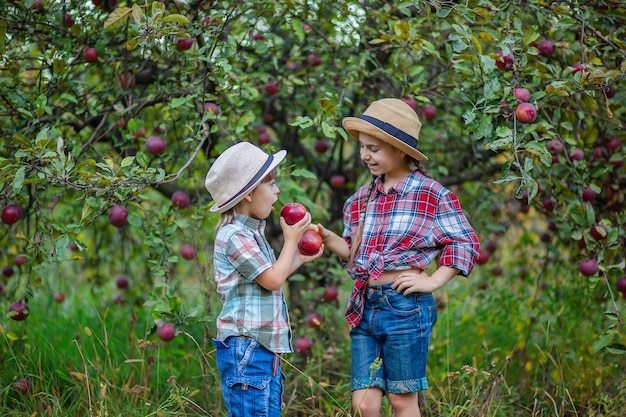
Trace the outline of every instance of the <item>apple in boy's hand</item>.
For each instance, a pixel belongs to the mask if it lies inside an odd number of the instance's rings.
[[[298,222],[304,218],[307,212],[306,208],[302,204],[298,203],[288,203],[283,206],[280,212],[280,216],[283,217],[288,225],[292,225]]]
[[[323,241],[319,233],[313,230],[306,230],[298,244],[298,249],[303,255],[307,255],[311,256],[317,254],[322,246]]]

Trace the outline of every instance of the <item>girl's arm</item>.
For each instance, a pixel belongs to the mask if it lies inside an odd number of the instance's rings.
[[[342,237],[335,233],[325,228],[321,224],[317,224],[317,230],[321,237],[325,247],[327,248],[337,255],[340,259],[344,261],[348,261],[350,254],[350,248],[346,241]]]

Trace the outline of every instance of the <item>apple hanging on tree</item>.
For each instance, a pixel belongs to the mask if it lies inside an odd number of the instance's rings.
[[[322,299],[327,302],[335,301],[338,297],[338,291],[337,287],[333,286],[327,286],[325,290],[322,295]]]
[[[164,152],[166,148],[166,143],[164,139],[159,136],[150,136],[146,141],[145,146],[147,152],[154,155],[158,155]]]
[[[156,332],[157,336],[160,340],[168,342],[172,340],[176,337],[176,333],[174,324],[172,323],[165,323],[158,326]]]
[[[181,248],[181,255],[184,259],[191,260],[195,258],[196,257],[196,253],[195,249],[192,245],[188,244],[184,244]]]
[[[98,58],[98,53],[95,47],[88,47],[83,53],[83,59],[87,62],[94,63],[92,62],[97,62]]]
[[[22,214],[21,208],[15,204],[9,204],[3,208],[1,218],[3,223],[8,224],[6,225],[11,225],[17,222],[21,218]]]
[[[535,121],[537,116],[537,112],[535,107],[532,103],[522,102],[517,105],[516,110],[516,116],[519,121],[526,124],[531,123]]]
[[[190,200],[188,195],[183,191],[178,191],[174,192],[171,198],[171,200],[172,204],[180,209],[188,208],[190,204]]]
[[[296,352],[301,353],[305,355],[309,354],[313,345],[312,340],[305,336],[302,336],[295,341],[295,348]]]
[[[599,266],[597,260],[592,258],[586,258],[582,260],[581,260],[579,264],[579,270],[583,275],[588,277],[591,276],[595,275],[599,270]]]
[[[21,301],[17,301],[12,304],[9,308],[9,314],[12,320],[17,321],[23,321],[29,316],[30,312],[29,308],[26,303]]]
[[[119,228],[125,226],[127,223],[128,214],[128,210],[123,206],[119,205],[115,205],[111,207],[108,215],[109,219],[109,223],[114,226]]]

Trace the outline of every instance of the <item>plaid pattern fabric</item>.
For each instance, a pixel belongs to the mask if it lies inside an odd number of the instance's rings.
[[[238,214],[233,222],[222,226],[216,236],[214,248],[214,268],[217,290],[223,304],[222,309],[217,319],[217,339],[223,341],[230,336],[244,335],[252,337],[269,350],[275,353],[288,353],[293,351],[291,340],[292,335],[286,302],[282,289],[275,291],[267,290],[256,283],[256,277],[275,263],[276,257],[264,234],[266,222]]]
[[[371,196],[367,204],[361,246],[355,258],[353,270],[348,272],[356,282],[346,310],[346,317],[351,327],[356,327],[361,319],[368,278],[378,279],[384,271],[399,270],[413,267],[426,269],[437,256],[439,264],[457,268],[462,276],[468,276],[472,271],[479,248],[478,239],[461,208],[456,195],[436,181],[415,171],[385,193],[383,189],[380,177],[375,180]],[[365,185],[347,200],[344,207],[344,239],[351,245],[353,234],[357,229],[362,205],[367,196],[369,186]]]

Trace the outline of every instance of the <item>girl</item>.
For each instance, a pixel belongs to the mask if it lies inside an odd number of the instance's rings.
[[[352,405],[358,417],[379,417],[383,395],[387,395],[396,417],[419,417],[418,391],[427,389],[426,362],[432,327],[438,318],[432,292],[440,288],[458,274],[469,276],[479,250],[478,239],[462,210],[456,196],[438,182],[428,177],[420,162],[428,159],[417,148],[421,124],[416,112],[400,99],[385,98],[372,103],[361,117],[346,117],[342,125],[360,144],[360,156],[372,174],[372,182],[359,188],[346,202],[344,208],[344,230],[341,237],[318,223],[317,227],[325,246],[340,257],[355,282],[346,311],[346,318],[351,326],[352,370]],[[430,274],[425,272],[434,260],[438,267]]]

